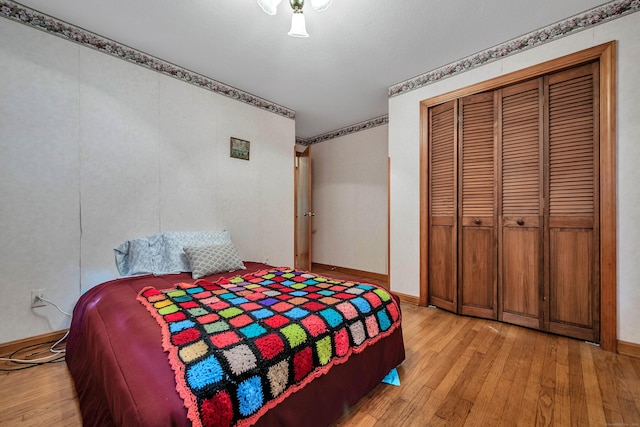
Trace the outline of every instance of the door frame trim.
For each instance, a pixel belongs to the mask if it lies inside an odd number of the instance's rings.
[[[606,43],[479,83],[420,101],[420,288],[419,305],[426,306],[428,301],[428,197],[428,108],[454,99],[489,90],[493,90],[550,73],[596,60],[600,61],[600,140],[599,144],[600,158],[600,333],[601,347],[607,351],[617,352],[617,209],[616,108],[616,40]]]

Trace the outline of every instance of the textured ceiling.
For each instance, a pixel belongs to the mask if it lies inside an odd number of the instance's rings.
[[[287,36],[290,24],[291,10],[286,0],[281,3],[275,16],[266,15],[253,0],[54,0],[21,0],[21,4],[229,85],[233,86],[296,111],[296,136],[307,138],[386,114],[388,106],[387,88],[391,85],[605,3],[601,0],[368,0],[335,0],[329,9],[320,13],[305,5],[305,15],[310,38],[300,39]]]

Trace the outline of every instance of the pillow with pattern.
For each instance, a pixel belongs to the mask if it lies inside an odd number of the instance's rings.
[[[191,270],[189,261],[183,249],[185,247],[201,247],[232,243],[231,237],[229,232],[225,230],[217,231],[174,232],[166,232],[162,233],[165,253],[163,258],[162,269],[165,274],[169,273],[190,272]]]
[[[209,246],[187,246],[183,248],[189,261],[193,278],[198,279],[205,276],[217,273],[245,269],[245,267],[237,250],[232,243]]]

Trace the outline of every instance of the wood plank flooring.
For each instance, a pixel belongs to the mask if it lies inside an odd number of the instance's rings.
[[[605,352],[596,346],[579,341],[496,322],[454,315],[438,309],[403,304],[403,329],[407,358],[398,369],[401,382],[401,387],[381,384],[354,406],[334,426],[359,426],[539,426],[551,425],[560,426],[640,426],[640,359]],[[0,426],[82,426],[73,384],[64,363],[56,363],[16,372],[0,372]],[[331,272],[318,271],[322,274],[331,276]]]

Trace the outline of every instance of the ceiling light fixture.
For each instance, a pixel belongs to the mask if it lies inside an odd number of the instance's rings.
[[[304,0],[289,0],[290,5],[293,10],[293,14],[291,24],[291,28],[287,35],[294,37],[310,37],[306,30],[305,18],[303,12]],[[275,15],[281,0],[257,0],[257,2],[264,12],[270,15]],[[331,4],[333,0],[311,0],[311,2],[313,9],[319,12],[326,10]]]

